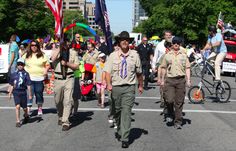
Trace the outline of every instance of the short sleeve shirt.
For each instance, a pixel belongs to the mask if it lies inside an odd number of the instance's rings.
[[[20,71],[17,71],[12,74],[10,78],[9,84],[12,86],[13,86],[13,90],[26,90],[27,88],[27,86],[31,85],[31,81],[29,75],[29,73],[24,70]]]
[[[167,70],[167,77],[172,77],[185,76],[186,74],[186,69],[191,67],[188,59],[187,54],[182,51],[181,50],[177,52],[177,55],[173,50],[169,52],[164,56],[161,66],[162,68],[166,68]]]
[[[16,64],[17,60],[19,57],[19,48],[16,42],[12,42],[10,45],[9,49],[8,60],[9,64],[11,59],[11,54],[14,53],[15,57],[14,56],[13,64]]]
[[[223,52],[227,53],[225,52],[227,52],[227,48],[225,44],[222,36],[221,33],[215,33],[217,34],[213,37],[208,36],[208,43],[212,43],[211,44],[216,42],[220,42],[220,46],[219,46],[215,48],[214,47],[214,51],[218,53]]]
[[[104,63],[98,62],[94,65],[94,66],[92,70],[92,72],[96,73],[95,81],[98,82],[102,82],[102,74],[104,70]]]
[[[136,77],[136,73],[142,73],[142,70],[140,58],[138,53],[134,50],[129,50],[127,54],[126,53],[127,69],[127,74],[126,78],[122,79],[120,75],[121,65],[122,61],[121,63],[122,54],[121,50],[119,50],[110,54],[110,55],[108,58],[106,63],[105,64],[104,71],[110,73],[111,75],[112,86],[129,85],[133,85],[135,84],[137,79]]]

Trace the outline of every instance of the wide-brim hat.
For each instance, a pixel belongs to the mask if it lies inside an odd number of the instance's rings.
[[[115,37],[116,42],[117,41],[121,41],[119,40],[125,39],[129,40],[130,44],[134,39],[133,37],[132,39],[127,31],[122,31],[119,35]]]

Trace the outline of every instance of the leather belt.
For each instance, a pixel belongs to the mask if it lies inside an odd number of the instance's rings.
[[[66,80],[70,78],[73,78],[75,76],[71,76],[66,78],[61,78],[55,77],[56,80]]]

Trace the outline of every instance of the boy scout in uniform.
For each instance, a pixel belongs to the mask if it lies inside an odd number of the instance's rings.
[[[55,82],[54,93],[55,91],[54,98],[58,114],[58,125],[62,125],[62,131],[66,131],[69,130],[70,123],[69,121],[69,117],[71,112],[71,108],[73,103],[73,98],[72,96],[74,84],[74,70],[78,69],[79,65],[78,53],[73,49],[69,49],[68,45],[66,43],[62,43],[60,47],[61,48],[53,51],[52,58],[53,64],[55,68]],[[63,55],[67,55],[68,57],[67,58],[69,59],[65,59],[64,60]],[[66,52],[66,54],[62,54],[62,50]]]
[[[172,40],[172,50],[166,54],[163,60],[161,65],[162,71],[162,78],[161,85],[165,84],[166,98],[168,117],[167,122],[172,122],[174,116],[175,117],[174,122],[174,124],[175,128],[180,129],[182,128],[182,113],[185,96],[185,85],[187,80],[187,84],[189,87],[191,83],[190,80],[190,65],[189,61],[187,57],[187,54],[180,50],[180,45],[182,41],[179,37],[174,37]],[[166,79],[164,83],[164,80],[165,75],[166,73]]]
[[[115,119],[117,123],[117,129],[116,138],[122,141],[122,148],[129,148],[128,140],[131,124],[131,110],[133,106],[135,99],[135,91],[136,77],[137,75],[139,93],[141,94],[143,91],[143,81],[141,64],[139,54],[134,50],[129,50],[129,43],[131,39],[128,32],[124,31],[119,34],[119,35],[116,39],[119,43],[120,49],[110,54],[110,55],[105,65],[104,70],[108,76],[106,76],[108,90],[112,92],[112,96],[111,96],[115,103]]]

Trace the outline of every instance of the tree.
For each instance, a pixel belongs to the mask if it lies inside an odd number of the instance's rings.
[[[160,0],[156,1],[140,0],[140,2],[145,10],[148,12],[149,16],[148,20],[142,22],[139,26],[134,29],[134,31],[140,31],[148,36],[157,35],[161,35],[162,31],[166,29],[169,29],[173,31],[175,35],[184,37],[187,42],[192,41],[197,41],[203,44],[207,37],[208,32],[207,31],[207,27],[211,24],[216,24],[218,15],[221,10],[225,17],[224,21],[226,22],[231,21],[233,24],[236,23],[236,14],[235,1],[231,2],[230,0],[216,0],[218,1],[208,0]]]

